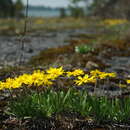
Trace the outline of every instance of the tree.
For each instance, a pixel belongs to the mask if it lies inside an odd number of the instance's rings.
[[[70,0],[71,2],[70,6],[69,4],[69,8],[71,15],[71,16],[76,17],[81,17],[85,16],[84,8],[79,6],[79,3],[85,0]]]
[[[89,10],[90,10],[92,15],[99,16],[105,18],[125,18],[129,19],[130,17],[130,7],[129,9],[130,5],[130,0],[93,0],[92,4],[90,5]]]
[[[21,0],[17,0],[14,4],[15,12],[15,16],[19,17],[23,16],[23,12],[22,12],[24,8],[24,6]]]
[[[66,13],[66,12],[65,8],[60,8],[60,17],[63,18],[67,16]]]
[[[9,17],[20,16],[24,15],[22,14],[22,10],[24,9],[24,6],[21,0],[17,0],[16,2],[13,2],[13,0],[0,0],[0,17]]]
[[[70,0],[71,2],[72,7],[74,11],[73,12],[77,14],[78,14],[79,11],[77,11],[79,7],[78,5],[80,2],[84,2],[84,5],[86,5],[86,10],[85,14],[93,15],[94,16],[98,16],[104,18],[123,18],[130,19],[130,0]],[[91,1],[91,5],[90,3]]]
[[[3,17],[7,17],[12,16],[10,17],[14,16],[14,8],[12,0],[0,0],[0,16]]]

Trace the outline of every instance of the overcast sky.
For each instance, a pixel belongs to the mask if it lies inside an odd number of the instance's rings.
[[[70,2],[68,1],[70,0],[29,0],[29,4],[32,5],[41,5],[42,7],[42,5],[46,6],[57,7],[67,7]],[[25,5],[27,0],[21,0],[24,2]]]

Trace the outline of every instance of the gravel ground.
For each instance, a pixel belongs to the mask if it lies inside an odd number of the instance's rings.
[[[36,55],[41,51],[48,48],[56,47],[69,44],[69,42],[65,42],[70,39],[71,39],[71,34],[76,34],[74,35],[85,32],[85,30],[71,30],[67,31],[68,30],[60,32],[40,32],[28,34],[23,38],[24,37],[10,36],[0,36],[0,66],[6,65],[10,65],[12,66],[17,63],[18,63],[21,56],[22,55],[24,54],[23,58],[26,63],[32,56]],[[24,51],[22,48],[22,40],[24,44]]]
[[[68,45],[69,43],[68,41],[72,39],[77,39],[77,37],[75,36],[82,34],[91,34],[96,33],[95,31],[91,30],[88,31],[87,29],[75,29],[73,30],[68,30],[60,31],[60,30],[56,32],[49,32],[39,31],[28,34],[23,38],[24,37],[13,36],[0,36],[0,67],[4,67],[2,66],[7,65],[13,66],[19,62],[21,55],[23,55],[23,58],[24,62],[27,62],[31,57],[36,55],[41,51],[48,48],[52,48],[65,45]],[[22,40],[24,44],[24,51],[22,48]]]
[[[22,61],[23,59],[25,63],[26,62],[33,56],[37,55],[39,52],[48,48],[58,47],[59,46],[67,45],[69,44],[69,40],[77,38],[76,35],[85,34],[92,34],[96,32],[84,29],[78,29],[76,30],[71,30],[52,32],[43,32],[45,31],[40,32],[36,32],[29,34],[28,34],[23,38],[24,37],[12,36],[0,36],[0,68],[1,68],[5,65],[9,65],[13,66],[19,63],[21,56],[23,55]],[[113,71],[121,70],[125,72],[130,74],[130,57],[120,57],[116,56],[108,60],[104,59],[104,62],[109,63],[111,67],[107,69]],[[22,40],[24,44],[24,51],[22,48]]]

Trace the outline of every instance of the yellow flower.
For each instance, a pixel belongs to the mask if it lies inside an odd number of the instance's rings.
[[[108,77],[111,77],[112,78],[116,77],[116,73],[110,73],[102,72],[98,70],[93,70],[95,71],[92,71],[91,70],[90,75],[96,77],[94,78],[105,79]]]
[[[86,83],[92,83],[96,82],[96,81],[95,77],[91,76],[93,77],[88,77],[90,76],[86,74],[86,75],[82,77],[80,76],[78,76],[78,80],[75,80],[75,83],[79,86]]]
[[[17,87],[12,85],[16,85],[14,83],[14,79],[10,78],[8,78],[7,77],[6,82],[3,83],[3,87],[6,89],[12,89],[13,87]]]
[[[34,71],[32,75],[29,75],[31,76],[27,79],[29,80],[25,80],[27,85],[28,85],[42,86],[43,85],[48,86],[52,85],[52,82],[50,81],[48,81],[52,78],[49,74],[49,77],[47,73],[46,75],[44,71],[36,70],[38,71]]]
[[[99,75],[99,79],[106,79],[107,76],[108,78],[108,74],[107,73],[103,73]]]
[[[53,84],[52,81],[49,80],[53,78],[49,77],[51,76],[47,74],[37,74],[39,75],[34,75],[32,76],[33,82],[34,85],[37,86],[43,86],[41,85],[49,86]]]
[[[36,18],[35,24],[44,24],[44,20],[40,18],[38,18],[37,20]]]
[[[89,80],[91,83],[95,83],[97,79],[96,80],[95,76],[91,76],[89,79]]]
[[[43,85],[41,83],[42,80],[44,80],[44,70],[42,73],[39,69],[38,71],[34,71],[34,72],[31,76],[32,84],[36,85],[37,86]],[[30,83],[30,85],[31,85],[31,84]]]
[[[80,69],[77,69],[72,72],[65,72],[67,73],[67,77],[75,76],[84,75],[84,71]]]
[[[130,84],[130,79],[125,81],[128,83],[126,84]]]
[[[125,19],[106,19],[105,21],[104,19],[104,24],[112,26],[113,25],[123,24],[129,22]]]
[[[41,81],[37,83],[37,86],[46,85],[44,86],[49,86],[53,84],[52,80],[51,82],[50,79],[50,75],[46,75],[48,74],[44,75],[44,76],[43,80],[39,80]]]
[[[103,73],[99,75],[99,78],[102,79],[106,79],[107,77],[112,78],[116,77],[116,73],[109,73],[101,72]]]
[[[119,84],[119,87],[122,88],[127,88],[127,85],[123,84]]]
[[[90,75],[94,76],[98,76],[98,75],[102,74],[102,72],[96,69],[97,70],[92,70],[90,73]]]
[[[29,74],[24,74],[20,76],[16,79],[20,81],[18,82],[22,82],[20,83],[27,85],[32,85],[33,83],[32,76]]]
[[[50,75],[51,75],[51,79],[53,80],[60,76],[64,74],[64,72],[63,67],[57,68],[51,68],[53,67],[49,68],[46,72]]]
[[[116,73],[107,73],[109,77],[112,77],[113,78],[117,76]]]
[[[0,81],[0,90],[3,90],[4,88],[4,83]]]

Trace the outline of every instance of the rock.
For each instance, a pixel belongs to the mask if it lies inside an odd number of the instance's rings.
[[[70,70],[73,66],[71,64],[67,64],[65,65],[64,66],[65,71],[66,70]]]
[[[89,69],[99,68],[99,65],[95,63],[92,61],[88,61],[85,67]]]
[[[34,51],[32,48],[28,48],[27,53],[33,53]]]
[[[0,69],[4,68],[3,67],[3,65],[0,65]]]

